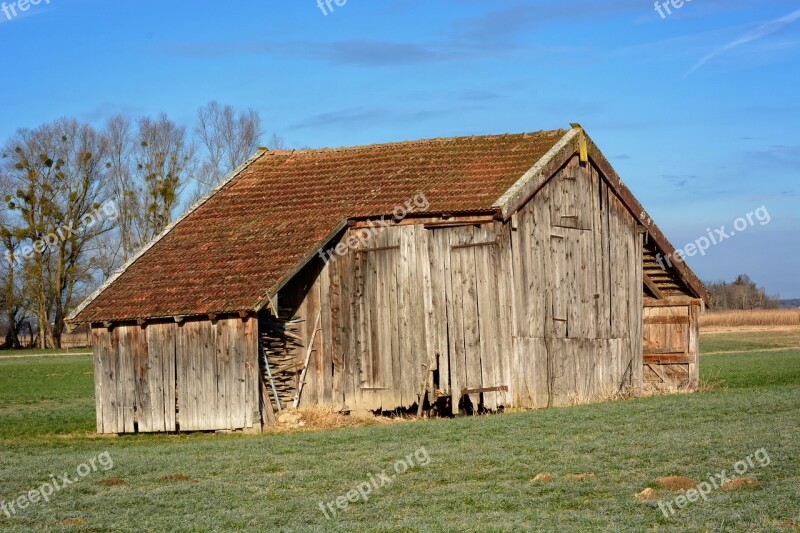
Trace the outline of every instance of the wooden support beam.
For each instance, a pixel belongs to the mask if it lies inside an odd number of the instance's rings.
[[[658,367],[658,365],[654,364],[645,363],[644,367],[645,366],[646,366],[652,370],[659,378],[664,383],[668,383],[668,381],[666,377],[663,373]]]
[[[661,365],[684,364],[690,364],[695,362],[694,357],[686,353],[670,354],[647,353],[643,355],[644,363],[650,365]]]
[[[366,253],[383,251],[392,250],[399,250],[401,246],[385,246],[381,247],[367,248],[359,249],[355,252],[359,253]]]
[[[319,326],[322,312],[321,309],[317,316],[313,332],[310,340],[308,346],[302,373],[301,373],[297,390],[292,407],[297,408],[299,405],[302,392],[304,386],[310,360],[310,357],[318,331],[320,331]]]
[[[463,397],[463,395],[484,393],[491,392],[508,392],[508,386],[504,385],[501,386],[490,387],[472,388],[463,388],[461,393]]]
[[[655,316],[651,317],[645,317],[643,321],[644,325],[672,325],[689,324],[690,320],[688,316]]]
[[[485,224],[493,222],[497,217],[493,215],[492,216],[468,217],[446,220],[441,220],[426,223],[422,226],[426,229],[450,228]]]
[[[648,289],[660,300],[664,300],[665,296],[652,279],[645,273],[643,277],[644,282]]]
[[[262,419],[262,430],[267,427],[274,426],[276,425],[276,419],[274,410],[269,395],[265,381],[262,376],[259,380],[260,386],[260,399]]]
[[[450,246],[452,250],[461,249],[480,247],[489,246],[495,246],[499,244],[499,235],[494,241],[490,241],[464,244]]]
[[[667,296],[665,300],[658,300],[653,298],[645,297],[643,299],[643,303],[644,307],[665,307],[682,306],[701,305],[702,300],[695,298],[683,296]]]

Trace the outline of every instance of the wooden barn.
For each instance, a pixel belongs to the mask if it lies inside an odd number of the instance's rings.
[[[427,140],[350,148],[297,151],[260,151],[127,263],[70,316],[71,324],[90,324],[94,350],[98,432],[105,433],[225,430],[261,431],[282,408],[322,405],[345,411],[360,409],[386,412],[434,407],[441,413],[546,407],[601,400],[654,388],[666,391],[695,387],[698,379],[698,322],[708,294],[683,262],[586,133],[576,124],[571,129],[522,134]]]

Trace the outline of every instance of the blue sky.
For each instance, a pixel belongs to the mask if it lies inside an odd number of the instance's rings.
[[[260,111],[268,132],[277,132],[292,146],[341,146],[430,137],[529,131],[567,127],[573,121],[581,122],[672,242],[680,247],[765,205],[771,223],[751,227],[688,262],[703,280],[729,279],[746,272],[773,293],[800,298],[800,136],[796,128],[800,118],[800,1],[691,0],[662,19],[651,0],[564,1],[480,0],[349,0],[324,16],[315,0],[210,2],[205,0],[173,1],[44,0],[10,20],[0,11],[0,139],[7,139],[18,127],[32,127],[62,116],[73,116],[100,125],[110,114],[153,114],[163,110],[180,123],[191,124],[197,108],[211,100]]]

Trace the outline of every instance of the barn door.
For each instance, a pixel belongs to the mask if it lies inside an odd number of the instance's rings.
[[[510,295],[505,292],[502,257],[502,225],[487,224],[435,230],[433,238],[439,241],[435,248],[447,257],[432,257],[432,277],[436,277],[433,268],[444,268],[446,299],[448,348],[447,361],[439,364],[441,369],[447,368],[449,376],[440,376],[440,381],[448,379],[454,413],[461,400],[466,408],[476,409],[480,406],[493,410],[505,404],[510,378]]]
[[[394,409],[401,405],[399,356],[398,285],[397,279],[400,250],[398,236],[394,233],[386,231],[375,237],[368,247],[358,250],[357,257],[361,278],[362,296],[360,300],[360,337],[362,341],[359,356],[359,381],[361,406],[370,409]]]

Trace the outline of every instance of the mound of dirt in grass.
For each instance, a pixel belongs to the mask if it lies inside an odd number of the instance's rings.
[[[739,490],[739,489],[756,487],[760,485],[760,482],[757,480],[752,478],[742,477],[729,480],[722,484],[722,490],[727,491]]]
[[[656,500],[661,498],[661,494],[653,489],[649,487],[638,493],[634,496],[636,500],[643,501]]]
[[[87,521],[85,517],[74,517],[76,518],[71,518],[60,521],[60,524],[64,526],[82,526],[87,524]]]
[[[158,479],[159,482],[167,483],[182,482],[190,482],[194,481],[194,480],[182,474],[176,474],[164,476]]]
[[[579,481],[584,481],[596,478],[596,475],[593,473],[584,473],[578,474],[574,473],[572,474],[568,474],[564,476],[564,480]]]
[[[531,482],[540,483],[550,482],[553,481],[553,475],[547,472],[543,472],[538,474],[531,480]]]
[[[105,479],[99,481],[98,484],[105,486],[115,486],[126,485],[126,480],[119,478],[114,477]]]
[[[656,478],[656,481],[661,488],[664,489],[676,491],[684,491],[696,488],[698,484],[698,482],[686,476],[668,476]]]

